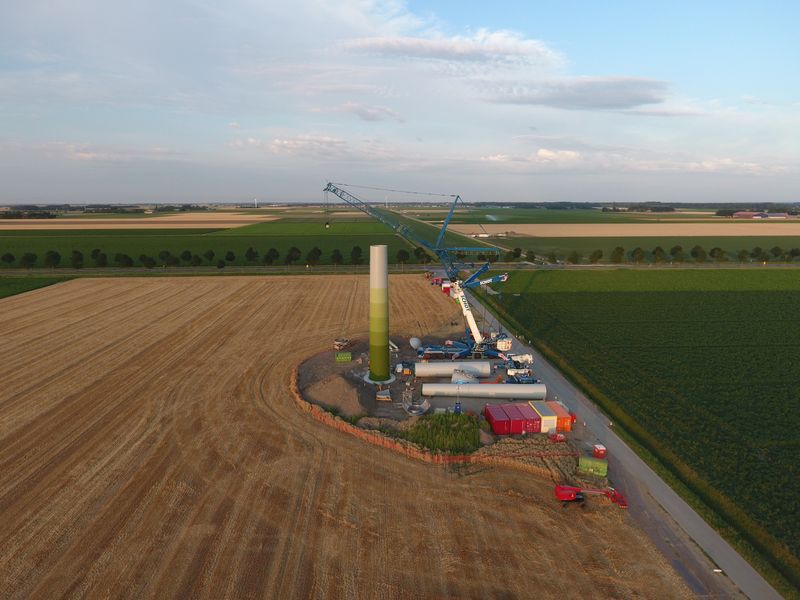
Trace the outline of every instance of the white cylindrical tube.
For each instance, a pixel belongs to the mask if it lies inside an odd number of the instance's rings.
[[[479,377],[487,377],[491,375],[492,369],[492,364],[488,361],[437,361],[433,362],[416,362],[414,365],[414,372],[417,377],[444,377],[452,375],[454,371],[458,370],[475,375]]]
[[[547,394],[546,386],[542,384],[471,384],[423,383],[422,388],[422,396],[433,396],[483,398],[497,398],[539,400],[545,399]]]

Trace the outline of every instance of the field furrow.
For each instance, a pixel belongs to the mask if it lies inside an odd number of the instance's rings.
[[[102,597],[175,598],[377,597],[392,598],[592,596],[601,573],[614,573],[603,589],[615,597],[687,597],[687,590],[661,557],[619,510],[565,511],[552,499],[551,485],[519,472],[491,468],[462,479],[441,468],[418,463],[329,429],[304,415],[291,399],[291,371],[310,354],[328,348],[333,337],[367,334],[368,285],[366,276],[83,280],[0,300],[0,381],[0,436],[0,598]],[[422,335],[457,317],[458,308],[420,275],[391,277],[391,328],[396,333]]]

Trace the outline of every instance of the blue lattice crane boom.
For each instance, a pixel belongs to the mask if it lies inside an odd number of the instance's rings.
[[[339,184],[328,182],[323,191],[333,193],[348,204],[374,218],[417,246],[422,247],[434,253],[439,260],[451,281],[458,281],[459,266],[465,264],[458,258],[458,254],[478,253],[483,254],[500,254],[500,250],[493,247],[444,247],[444,240],[447,228],[453,216],[456,206],[459,201],[463,202],[459,195],[452,196],[454,200],[438,234],[435,245],[420,237],[406,226],[395,222],[381,212],[348,191],[341,188]],[[501,275],[480,283],[474,274],[462,283],[462,287],[473,287],[504,280]],[[489,262],[476,273],[480,274],[489,269]]]
[[[464,290],[494,283],[507,281],[508,277],[505,273],[481,280],[480,276],[489,270],[491,265],[487,262],[463,281],[458,278],[460,270],[459,265],[467,266],[458,258],[458,254],[477,253],[485,254],[490,253],[500,255],[500,249],[492,247],[444,247],[444,240],[446,231],[459,201],[463,202],[459,195],[452,196],[454,200],[439,232],[434,245],[421,238],[407,227],[392,220],[383,213],[346,190],[333,183],[328,182],[323,192],[331,192],[355,208],[374,218],[414,244],[432,251],[437,257],[451,281],[451,290],[460,306],[472,338],[467,337],[467,343],[463,345],[462,354],[492,351],[485,347],[485,341],[472,311]]]
[[[372,217],[407,239],[417,246],[422,246],[431,250],[435,249],[428,242],[416,236],[413,232],[403,225],[393,221],[381,212],[346,190],[339,187],[335,184],[329,182],[323,191],[333,193],[350,205]]]

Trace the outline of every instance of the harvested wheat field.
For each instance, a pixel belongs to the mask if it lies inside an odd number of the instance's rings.
[[[664,237],[672,236],[677,237],[769,236],[800,236],[800,221],[783,222],[731,221],[702,223],[692,222],[614,223],[602,224],[481,224],[453,224],[448,228],[466,235],[491,234],[506,234],[510,236],[543,237]]]
[[[523,472],[491,467],[461,477],[440,467],[411,461],[328,428],[301,412],[290,397],[290,372],[304,357],[328,347],[334,337],[364,335],[367,330],[367,276],[331,277],[248,277],[78,279],[0,301],[0,591],[1,598],[114,597],[147,598],[548,598],[681,598],[690,594],[641,532],[614,506],[593,505],[584,510],[565,510],[552,499],[552,486]],[[456,306],[419,276],[393,276],[390,281],[392,330],[410,333],[431,329],[456,315]]]
[[[162,216],[126,218],[70,218],[44,219],[0,219],[0,230],[100,230],[123,229],[175,229],[198,228],[231,228],[278,219],[274,216],[210,211],[204,212],[173,214]]]

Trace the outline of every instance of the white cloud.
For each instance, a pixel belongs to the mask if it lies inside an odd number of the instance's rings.
[[[137,161],[162,161],[165,181],[178,181],[181,173],[193,173],[170,191],[205,194],[215,173],[221,173],[216,189],[257,184],[273,166],[274,186],[291,199],[308,199],[304,190],[311,172],[378,182],[386,179],[404,187],[438,187],[441,179],[489,190],[501,186],[509,198],[526,199],[530,193],[504,173],[555,173],[552,198],[592,197],[598,189],[566,174],[595,175],[610,195],[628,193],[629,174],[670,173],[700,175],[724,187],[732,174],[765,175],[786,172],[782,189],[797,193],[799,105],[757,104],[758,98],[736,99],[736,108],[705,98],[687,98],[681,84],[648,77],[655,72],[594,71],[581,78],[561,50],[575,42],[566,36],[560,46],[542,41],[548,30],[515,32],[498,10],[491,29],[459,29],[432,16],[415,14],[403,0],[296,0],[291,4],[231,0],[223,6],[210,0],[120,0],[27,1],[6,3],[0,23],[0,58],[8,68],[0,71],[0,136],[16,137],[29,145],[24,150],[0,144],[3,187],[24,190],[28,187],[65,198],[65,186],[46,176],[21,177],[27,165],[48,165],[76,175],[76,197],[107,175],[109,200],[125,169],[135,172]],[[677,176],[662,186],[664,196],[684,182]],[[80,164],[90,164],[99,177],[84,177]],[[158,149],[175,145],[184,148],[185,155]],[[759,199],[771,192],[760,177]],[[535,126],[536,136],[512,137]],[[139,173],[158,168],[148,162]]]
[[[702,108],[688,105],[684,106],[676,106],[666,104],[656,107],[638,107],[621,111],[624,115],[647,117],[698,117],[711,115],[710,112]]]
[[[0,151],[8,153],[31,154],[41,156],[48,159],[64,159],[68,161],[87,162],[123,163],[137,161],[170,161],[183,160],[187,157],[182,153],[174,149],[156,146],[147,146],[139,147],[111,144],[103,144],[59,141],[37,142],[15,141],[6,140],[0,142]]]
[[[542,148],[536,152],[535,157],[537,161],[548,163],[565,163],[570,164],[575,162],[581,158],[581,154],[578,152],[567,150],[553,150]]]
[[[270,144],[270,148],[274,154],[285,154],[299,156],[326,157],[335,158],[342,155],[346,150],[347,142],[343,139],[324,135],[310,134],[303,134],[284,138],[274,138]]]
[[[376,121],[390,121],[403,122],[404,120],[396,111],[390,108],[381,106],[372,106],[351,102],[347,102],[333,109],[338,112],[349,113],[354,115],[365,121],[375,122]]]
[[[479,162],[512,172],[541,172],[569,170],[576,172],[641,173],[686,173],[755,175],[762,176],[789,172],[787,165],[737,160],[730,157],[699,158],[689,155],[673,153],[658,153],[641,149],[605,148],[586,145],[584,151],[564,150],[541,148],[527,155],[503,153],[498,153],[479,157]]]
[[[628,77],[608,76],[606,77],[566,77],[525,82],[502,83],[486,81],[478,82],[478,86],[485,90],[488,100],[498,103],[540,105],[573,110],[614,110],[629,109],[643,105],[662,103],[666,99],[668,86],[666,82],[652,79]]]
[[[527,38],[516,32],[506,30],[494,31],[479,29],[473,36],[425,37],[400,36],[394,37],[371,37],[348,40],[342,45],[350,51],[374,54],[387,57],[455,62],[503,63],[511,65],[541,65],[549,67],[563,66],[564,58],[541,41]]]
[[[520,155],[503,153],[481,156],[479,162],[484,163],[513,172],[541,171],[557,171],[567,168],[578,168],[582,166],[582,156],[579,152],[568,150],[555,150],[544,148],[540,148],[533,153],[526,155]]]
[[[226,146],[234,149],[257,148],[261,148],[266,145],[262,139],[256,137],[251,136],[244,138],[237,138],[227,142]]]

